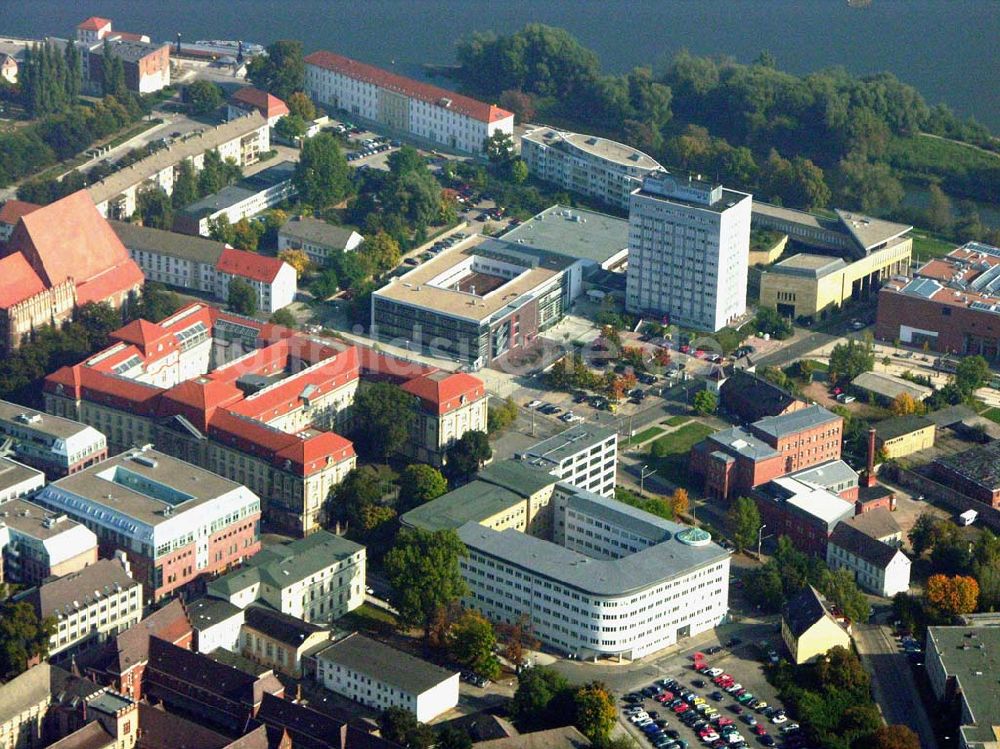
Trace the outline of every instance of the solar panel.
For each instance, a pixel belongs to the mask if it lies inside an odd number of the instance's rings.
[[[931,298],[944,287],[940,283],[932,279],[927,279],[919,278],[912,281],[903,288],[903,292],[909,294],[926,298]]]

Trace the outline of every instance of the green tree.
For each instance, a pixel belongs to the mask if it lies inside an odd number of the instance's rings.
[[[785,599],[782,577],[776,565],[770,562],[762,567],[750,570],[743,579],[748,600],[762,607],[765,612],[779,612]]]
[[[301,92],[305,87],[305,68],[302,42],[294,40],[278,40],[267,46],[266,54],[254,57],[248,67],[247,77],[255,86],[270,93],[287,102],[295,92]]]
[[[595,681],[580,688],[574,693],[575,719],[574,723],[585,736],[592,742],[599,744],[607,740],[616,722],[617,714],[614,700],[608,689],[603,683]]]
[[[989,365],[986,359],[979,355],[965,356],[959,361],[954,377],[954,382],[967,398],[972,396],[979,388],[983,387],[990,381],[991,375]]]
[[[446,468],[450,475],[462,478],[470,476],[480,469],[484,463],[492,457],[492,449],[489,444],[486,433],[476,430],[468,431],[448,449]]]
[[[924,216],[924,220],[928,228],[937,232],[946,233],[951,230],[954,222],[954,217],[950,200],[938,184],[932,183],[928,189],[928,204]]]
[[[144,226],[167,230],[171,229],[173,222],[173,208],[171,199],[161,187],[151,187],[139,192],[136,202],[136,211],[133,217],[141,220]]]
[[[313,281],[309,288],[311,292],[317,299],[322,300],[326,299],[336,293],[339,288],[339,281],[336,270],[332,268],[327,268],[319,273],[319,274]]]
[[[739,497],[730,509],[728,513],[729,524],[732,531],[733,540],[738,550],[742,551],[756,547],[759,530],[761,526],[761,518],[756,503],[750,497]]]
[[[228,299],[228,306],[236,313],[247,316],[253,316],[257,313],[259,306],[257,291],[248,283],[240,278],[234,278],[229,282]]]
[[[0,603],[0,679],[7,681],[24,672],[29,661],[36,657],[45,658],[48,654],[50,637],[56,632],[55,620],[51,617],[39,620],[32,605],[26,601],[16,602],[8,598]],[[8,591],[4,588],[0,592],[0,596],[7,596]]]
[[[828,689],[855,692],[867,692],[870,685],[870,676],[863,666],[859,658],[850,650],[841,646],[835,646],[828,651],[825,657],[818,660],[816,666],[816,677],[820,685]]]
[[[445,725],[437,730],[437,738],[436,749],[472,749],[473,745],[472,739],[468,732],[452,725]]]
[[[918,558],[927,550],[932,547],[935,539],[935,530],[939,520],[932,514],[928,512],[923,512],[917,518],[907,535],[913,552]]]
[[[101,71],[101,82],[104,95],[110,95],[120,99],[127,97],[128,92],[126,84],[122,59],[113,53],[109,41],[105,39],[102,50]]]
[[[490,163],[496,166],[506,165],[514,157],[514,145],[512,136],[510,134],[498,129],[491,134],[484,142],[483,149]]]
[[[198,193],[203,196],[215,193],[227,186],[231,185],[243,176],[240,167],[231,159],[223,160],[217,149],[205,152],[202,168],[198,175]]]
[[[199,79],[187,86],[185,90],[185,99],[190,104],[192,112],[197,115],[206,115],[215,112],[222,104],[224,99],[222,90],[219,86],[207,80]]]
[[[298,327],[298,323],[295,317],[287,307],[275,311],[269,318],[270,323],[281,326],[294,329]]]
[[[385,556],[384,569],[392,587],[391,600],[404,624],[421,627],[426,640],[437,611],[456,603],[468,590],[459,568],[459,560],[467,555],[468,551],[454,530],[431,531],[407,528],[400,531],[393,547]]]
[[[497,679],[501,672],[501,665],[494,652],[497,641],[492,624],[480,614],[472,610],[466,610],[452,626],[448,639],[448,649],[457,662],[466,666],[476,674],[489,679]]]
[[[291,94],[286,101],[290,114],[298,117],[305,122],[309,122],[317,118],[317,110],[310,97],[301,90]]]
[[[390,707],[383,711],[379,717],[378,722],[382,738],[408,749],[429,749],[436,744],[437,737],[433,729],[425,724],[420,723],[413,712],[401,707]]]
[[[300,138],[304,137],[308,127],[306,121],[295,114],[290,114],[281,118],[276,124],[274,128],[275,134],[285,141],[294,143]]]
[[[401,257],[401,249],[398,241],[384,231],[379,231],[373,236],[367,237],[359,250],[370,262],[371,267],[379,271],[385,271],[393,269],[399,264]]]
[[[355,429],[354,434],[355,443],[363,454],[376,456],[384,460],[403,451],[410,438],[411,427],[416,416],[414,397],[397,386],[387,382],[377,382],[357,391],[353,408]]]
[[[790,322],[777,313],[775,309],[764,307],[758,307],[754,324],[757,331],[768,334],[772,337],[779,340],[783,340],[791,336],[793,332],[793,328]]]
[[[898,208],[905,194],[902,184],[894,175],[892,170],[887,164],[870,162],[863,157],[853,154],[847,159],[839,163],[837,177],[838,197],[849,207],[869,213],[884,213]]]
[[[384,489],[382,480],[378,472],[371,466],[361,466],[350,471],[339,484],[332,489],[329,498],[327,510],[328,521],[338,520],[346,522],[362,537],[373,531],[380,525],[396,516],[394,510],[383,502]]]
[[[822,591],[827,598],[838,606],[852,621],[863,622],[868,620],[871,610],[865,595],[858,586],[851,572],[841,567],[824,575],[825,580],[822,586]]]
[[[175,169],[173,189],[171,196],[171,202],[175,210],[181,210],[199,199],[198,180],[190,160],[184,159],[179,163]]]
[[[870,339],[864,341],[849,339],[846,343],[838,344],[831,351],[829,363],[829,376],[831,381],[844,385],[849,383],[861,373],[873,371],[875,360],[874,348]]]
[[[399,482],[400,487],[399,498],[400,512],[416,507],[440,496],[447,492],[447,482],[439,470],[427,464],[411,464],[402,472]]]
[[[874,732],[855,743],[851,749],[920,749],[921,745],[918,735],[906,725],[896,725],[882,726],[874,730]]]
[[[229,220],[227,215],[224,213],[214,219],[210,219],[208,223],[209,235],[211,239],[231,245],[235,242],[235,230]]]
[[[511,181],[515,184],[519,185],[524,183],[527,179],[529,175],[529,170],[525,161],[519,157],[510,161],[508,170]]]
[[[553,717],[549,712],[563,712],[564,721],[571,713],[565,710],[553,711],[553,707],[573,708],[571,702],[566,699],[571,692],[568,681],[562,676],[550,668],[538,666],[524,671],[519,675],[519,683],[511,704],[511,715],[520,730],[525,731],[539,730],[548,727]]]
[[[718,397],[714,392],[707,390],[701,390],[694,395],[693,400],[693,405],[696,411],[704,415],[715,413],[718,407]]]
[[[304,142],[294,173],[293,180],[302,200],[316,207],[321,207],[340,202],[350,193],[350,182],[349,169],[345,158],[336,140],[328,133],[321,133]]]
[[[250,252],[256,252],[263,229],[263,225],[256,221],[252,222],[245,217],[239,220],[236,224],[232,226],[232,239],[231,243],[233,247]]]
[[[501,432],[516,421],[518,414],[518,407],[512,398],[508,397],[506,400],[496,403],[491,400],[488,405],[488,410],[487,421],[489,434],[495,434]]]

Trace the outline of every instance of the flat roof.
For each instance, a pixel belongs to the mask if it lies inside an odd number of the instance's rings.
[[[521,568],[531,574],[544,576],[588,594],[611,597],[624,596],[729,557],[728,553],[714,542],[694,544],[683,541],[685,532],[693,529],[562,482],[559,487],[569,495],[568,508],[596,515],[599,510],[603,518],[627,528],[641,524],[647,533],[653,528],[664,540],[638,552],[617,559],[599,560],[551,542],[509,528],[503,531],[496,531],[474,522],[467,523],[458,529],[459,538],[471,549],[501,559],[507,564]]]
[[[503,234],[500,239],[545,253],[560,255],[568,258],[589,260],[599,264],[604,264],[629,248],[629,223],[627,219],[622,219],[592,210],[556,205],[548,208],[525,222]]]
[[[85,528],[81,524],[61,513],[51,511],[41,506],[22,499],[13,499],[0,504],[0,525],[5,525],[40,541],[50,540],[78,528]],[[96,538],[87,530],[85,534],[96,545]]]
[[[28,429],[62,439],[68,439],[88,430],[96,432],[93,428],[79,422],[53,415],[4,400],[0,400],[0,421],[6,421],[11,422],[21,428]]]
[[[474,480],[430,502],[425,503],[403,514],[400,519],[403,524],[428,530],[456,529],[469,522],[476,522],[514,508],[525,502],[525,498],[507,489],[482,480]]]
[[[550,462],[558,465],[563,460],[604,442],[617,434],[617,429],[589,424],[581,424],[572,427],[560,433],[527,448],[522,455],[522,459],[534,465],[540,465],[537,461]]]
[[[202,631],[237,616],[243,616],[243,610],[226,600],[212,597],[203,597],[186,603],[186,608],[191,627],[197,631]]]
[[[493,463],[480,471],[478,478],[509,490],[525,498],[557,483],[559,479],[553,476],[547,471],[513,460],[506,460]]]
[[[458,676],[456,672],[450,671],[357,633],[351,633],[316,654],[317,659],[339,664],[353,671],[365,674],[379,682],[391,685],[410,694],[419,695],[449,679]]]
[[[766,271],[787,275],[800,275],[818,278],[825,276],[849,266],[842,258],[815,254],[799,253],[777,263]]]
[[[173,144],[166,149],[158,151],[134,164],[111,175],[87,188],[94,203],[100,204],[185,159],[196,157],[221,145],[267,126],[267,121],[258,111],[254,110],[246,115],[221,124],[198,135]]]
[[[800,210],[783,207],[758,200],[753,200],[752,213],[785,221],[821,231],[836,231],[837,222],[833,219]]]
[[[806,483],[812,483],[820,486],[827,487],[845,482],[858,483],[858,473],[843,460],[838,459],[819,464],[787,475]]]
[[[931,388],[911,382],[900,377],[884,373],[870,372],[862,372],[851,381],[851,385],[887,398],[893,399],[905,392],[918,400],[924,400],[933,392]]]
[[[759,490],[773,500],[783,501],[809,515],[824,521],[830,528],[837,522],[853,515],[854,504],[827,490],[788,476],[784,476],[773,480]]]
[[[182,215],[201,218],[229,208],[254,197],[259,191],[240,185],[230,185],[215,193],[209,195],[188,206],[180,212]]]
[[[488,319],[498,312],[520,300],[524,295],[551,280],[564,270],[563,265],[555,261],[533,267],[485,296],[479,296],[447,288],[429,285],[430,281],[483,251],[478,249],[486,242],[498,242],[476,235],[446,250],[402,276],[391,280],[389,284],[374,292],[374,296],[415,307],[428,309],[479,323]],[[485,246],[486,252],[492,247],[502,251],[508,243],[500,243]]]
[[[963,452],[937,458],[935,462],[963,477],[991,491],[1000,490],[1000,441],[994,441],[983,445],[977,446]]]
[[[43,472],[25,465],[9,458],[0,456],[0,488],[4,488],[16,486],[28,481],[39,481],[39,486],[44,485],[44,476]],[[9,509],[6,501],[2,506],[3,509]]]
[[[967,744],[987,745],[997,740],[997,733],[1000,729],[1000,691],[997,687],[997,676],[1000,672],[1000,627],[974,626],[932,626],[927,629],[928,645],[936,651],[947,676],[955,678],[972,715],[975,724],[963,725],[960,729]]]
[[[841,225],[856,243],[867,251],[909,232],[913,227],[909,225],[901,224],[839,209],[834,210],[840,220]]]
[[[597,136],[560,130],[550,127],[542,126],[524,134],[521,138],[553,147],[570,147],[628,167],[643,169],[656,169],[661,167],[657,161],[643,152],[625,144]]]
[[[631,194],[652,199],[682,205],[693,208],[717,213],[721,213],[746,199],[750,199],[750,194],[721,187],[721,197],[714,202],[706,203],[686,199],[676,195],[667,195],[640,187]]]
[[[127,451],[57,481],[45,488],[39,496],[40,501],[50,492],[74,495],[95,506],[103,506],[152,527],[170,521],[182,513],[190,512],[215,499],[242,486],[217,474],[156,450],[148,449]],[[151,487],[166,487],[172,497],[181,502],[166,500],[140,490],[143,480],[148,480]],[[124,469],[126,478],[138,477],[131,486],[111,479],[117,469]]]
[[[723,448],[726,453],[736,453],[754,460],[760,460],[778,455],[777,451],[768,444],[740,427],[732,427],[711,434],[706,439]]]
[[[128,249],[166,255],[180,259],[214,265],[218,262],[225,247],[225,243],[205,237],[185,234],[111,220],[109,223],[121,241]]]

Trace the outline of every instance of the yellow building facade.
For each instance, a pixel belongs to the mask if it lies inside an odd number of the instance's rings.
[[[889,419],[876,425],[876,443],[877,449],[884,450],[886,458],[897,458],[904,457],[929,448],[934,445],[936,433],[936,427],[934,423],[921,417],[901,417],[893,419]]]

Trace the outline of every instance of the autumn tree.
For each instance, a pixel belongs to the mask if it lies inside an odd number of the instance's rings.
[[[871,734],[857,741],[854,746],[858,749],[922,749],[918,735],[906,725],[897,725],[880,726]]]
[[[674,518],[679,518],[681,515],[686,514],[690,506],[690,502],[689,495],[686,489],[678,487],[673,493],[670,498],[670,503]]]
[[[296,91],[289,96],[286,101],[290,114],[298,117],[307,122],[311,121],[317,117],[317,111],[315,106],[307,94],[301,91]]]
[[[522,665],[525,660],[525,651],[535,649],[539,646],[539,640],[534,636],[531,618],[523,612],[514,624],[498,623],[497,628],[498,633],[503,643],[503,656],[516,667]]]
[[[574,725],[594,744],[599,744],[608,738],[617,718],[617,713],[614,700],[609,690],[602,682],[594,681],[576,690],[573,696],[575,711]]]
[[[497,638],[492,625],[484,616],[473,610],[466,610],[453,625],[448,638],[449,650],[454,658],[480,676],[490,679],[495,679],[500,675],[501,665],[494,652]]]
[[[929,602],[943,612],[954,615],[971,613],[977,609],[979,591],[979,586],[975,578],[959,575],[951,576],[936,574],[928,578],[925,595]]]
[[[922,406],[913,396],[906,392],[902,392],[894,398],[890,406],[891,413],[896,416],[906,416],[920,413],[924,410]]]
[[[292,266],[296,270],[297,278],[301,278],[310,269],[312,264],[308,255],[304,250],[298,249],[287,248],[278,252],[278,258]]]

